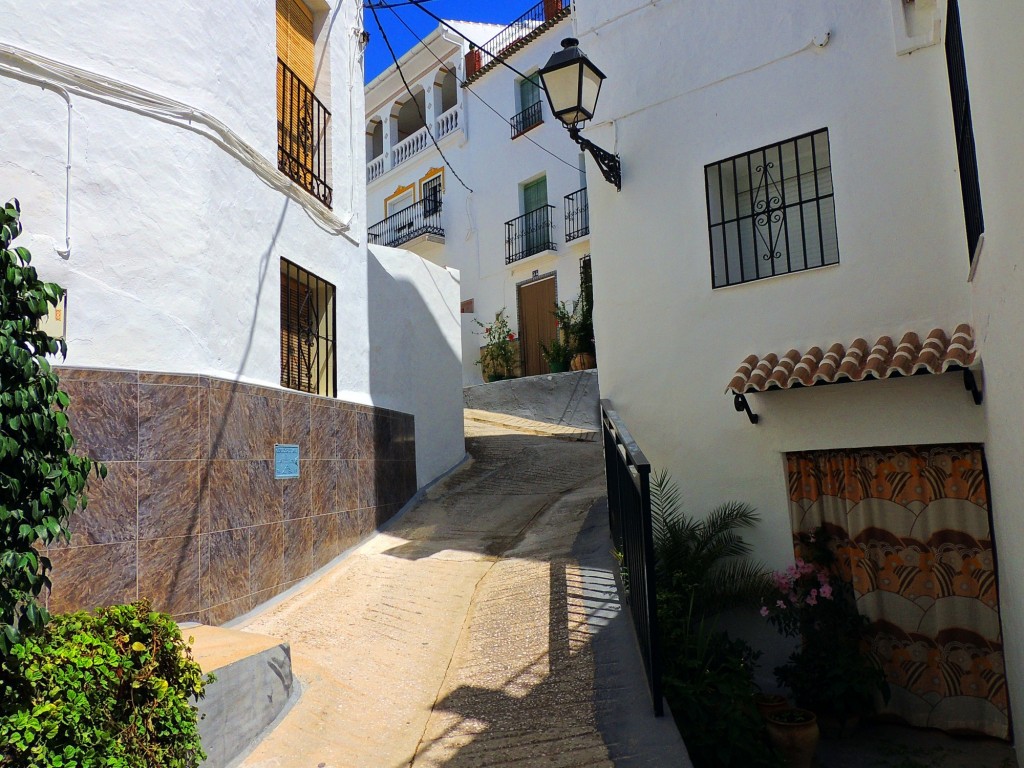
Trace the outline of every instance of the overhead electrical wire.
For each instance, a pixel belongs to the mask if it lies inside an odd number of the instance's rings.
[[[423,12],[448,29],[457,34],[464,39],[469,39],[455,28],[451,26],[448,22],[432,12],[419,3],[411,3]],[[512,71],[524,79],[531,79],[524,74],[507,63],[503,57],[495,55],[478,44],[473,43],[477,49]]]
[[[499,110],[491,105],[478,94],[470,88],[467,81],[460,78],[455,70],[441,59],[437,55],[394,9],[390,9],[392,13],[406,29],[449,73],[453,75],[462,87],[474,96],[489,109],[506,123],[510,121]],[[558,161],[575,170],[579,170],[578,166],[563,159],[526,134],[521,134],[521,136]],[[453,29],[461,38],[466,39],[464,35]],[[419,3],[412,2],[408,4],[418,5]]]
[[[417,100],[411,89],[399,64],[397,56],[388,39],[374,6],[370,5],[369,7],[383,39],[392,57],[399,75],[416,108],[418,114],[434,146],[452,174],[467,192],[474,192],[459,176],[439,146]]]

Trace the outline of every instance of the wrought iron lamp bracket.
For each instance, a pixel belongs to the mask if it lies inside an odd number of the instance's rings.
[[[972,370],[965,368],[963,371],[963,376],[965,389],[971,393],[975,405],[981,405],[983,401],[983,393],[975,376]]]
[[[737,412],[745,412],[751,424],[757,425],[759,421],[759,415],[752,412],[748,402],[744,394],[734,394],[734,407]]]
[[[605,180],[614,185],[616,189],[621,191],[621,167],[618,155],[606,151],[580,135],[579,128],[575,125],[567,126],[570,137],[583,149],[591,154],[597,164]]]

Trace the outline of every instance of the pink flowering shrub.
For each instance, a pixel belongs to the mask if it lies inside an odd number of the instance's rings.
[[[832,713],[842,720],[873,711],[878,697],[888,700],[889,690],[877,661],[866,655],[865,641],[868,620],[858,612],[852,585],[842,578],[836,556],[837,542],[827,529],[820,527],[810,534],[798,534],[801,557],[797,557],[793,565],[772,575],[775,590],[762,605],[760,611],[784,636],[801,638],[800,647],[791,655],[787,663],[774,670],[779,684],[791,689],[799,706],[821,713]]]

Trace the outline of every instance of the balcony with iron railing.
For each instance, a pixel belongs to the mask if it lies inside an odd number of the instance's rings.
[[[556,209],[552,205],[545,205],[506,222],[506,264],[510,264],[542,252],[556,250],[552,212]]]
[[[565,225],[565,238],[567,242],[589,235],[589,209],[587,188],[584,187],[564,197]]]
[[[278,167],[282,172],[329,208],[332,204],[332,189],[327,180],[328,173],[327,140],[331,114],[310,89],[282,60],[278,59],[279,94],[278,117]]]
[[[371,182],[398,166],[406,162],[433,144],[426,126],[423,126],[378,156],[367,160],[367,181]],[[457,104],[438,116],[433,122],[433,133],[434,141],[439,141],[460,129],[463,123],[461,104]]]
[[[479,48],[472,49],[466,55],[466,81],[471,82],[499,64],[509,56],[518,51],[545,31],[570,15],[571,9],[571,0],[542,0],[504,28],[495,36]]]
[[[439,198],[428,197],[400,210],[368,228],[368,238],[370,243],[396,247],[422,236],[426,235],[443,240],[445,234],[441,221],[442,202]]]
[[[511,129],[511,138],[514,139],[535,127],[543,123],[543,114],[541,101],[537,101],[512,117],[510,121]]]

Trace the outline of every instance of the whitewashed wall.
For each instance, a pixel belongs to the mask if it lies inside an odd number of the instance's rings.
[[[850,3],[813,0],[756,5],[738,0],[615,4],[578,0],[580,46],[608,76],[590,138],[623,158],[623,191],[595,182],[590,186],[596,331],[603,397],[611,398],[652,463],[669,470],[682,487],[688,511],[700,515],[725,500],[738,499],[756,505],[765,521],[752,537],[760,556],[777,568],[792,559],[783,453],[803,449],[985,440],[985,417],[953,375],[753,395],[748,400],[762,422],[752,426],[723,392],[737,367],[746,356],[917,331],[954,327],[971,318],[965,236],[942,45],[897,57],[890,2]],[[829,128],[840,264],[712,291],[704,174],[704,165],[824,127]]]
[[[511,328],[518,332],[517,285],[534,274],[556,273],[558,300],[570,301],[579,295],[579,258],[590,251],[588,238],[565,243],[563,196],[581,188],[577,147],[543,104],[544,124],[513,140],[507,119],[519,112],[517,74],[500,65],[469,85],[479,98],[459,87],[464,123],[461,131],[438,142],[452,168],[446,169],[443,203],[444,246],[421,250],[428,259],[460,270],[463,300],[474,299],[475,313],[462,316],[463,381],[466,386],[483,382],[477,361],[482,340],[476,320],[491,322],[497,309],[506,308]],[[534,256],[506,266],[505,222],[521,215],[519,184],[547,174],[549,203],[554,205],[556,253]],[[431,145],[415,157],[369,183],[367,196],[369,225],[385,218],[385,199],[401,187],[416,183],[428,170],[446,163]],[[564,20],[508,59],[508,64],[526,75],[537,71],[560,46],[560,40],[573,32],[571,20]],[[396,75],[386,73],[367,87],[368,115],[389,115],[390,104],[408,97]],[[403,59],[403,69],[411,87],[429,88],[440,65],[432,55],[415,54]],[[452,58],[432,37],[427,41],[442,60]],[[589,177],[589,185],[604,184],[599,174]],[[454,176],[452,169],[464,180],[468,191]],[[500,28],[494,29],[480,39],[484,42]],[[496,115],[484,102],[494,107],[502,116]],[[452,55],[461,62],[461,52]]]
[[[442,268],[399,249],[372,246],[369,270],[370,304],[369,319],[371,346],[369,353],[370,390],[375,404],[404,410],[415,414],[418,485],[423,485],[447,470],[465,455],[461,377],[459,301],[459,276],[455,270]]]
[[[983,357],[988,437],[985,450],[989,464],[994,523],[999,563],[999,580],[1007,671],[1011,682],[1008,688],[1015,717],[1015,743],[1024,743],[1024,697],[1020,683],[1024,669],[1024,526],[1019,500],[1024,498],[1024,477],[1020,472],[1024,454],[1024,381],[1021,374],[1024,369],[1024,264],[1024,229],[1019,205],[1024,196],[1024,158],[1017,128],[1024,110],[1024,52],[1019,44],[1019,32],[1024,26],[1024,1],[1010,0],[998,4],[961,2],[961,17],[985,223],[985,239],[972,285],[975,323]]]
[[[67,148],[67,106],[61,95],[3,74],[15,60],[0,55],[0,196],[21,198],[28,246],[42,275],[68,288],[67,364],[206,374],[272,385],[280,380],[280,258],[287,258],[337,286],[339,398],[374,403],[370,349],[385,343],[371,337],[366,247],[361,32],[361,9],[355,0],[315,0],[317,93],[331,111],[330,160],[334,216],[317,216],[304,192],[283,193],[186,120],[158,120],[138,108],[73,94],[69,257],[56,253],[65,243],[65,163]],[[218,119],[276,168],[276,33],[274,0],[229,0],[214,4],[189,0],[129,4],[114,11],[98,0],[47,0],[6,9],[0,42],[176,100]],[[412,412],[416,393],[390,393],[386,406]],[[463,452],[440,452],[423,466],[455,463]],[[443,445],[462,433],[460,421],[446,424]]]

